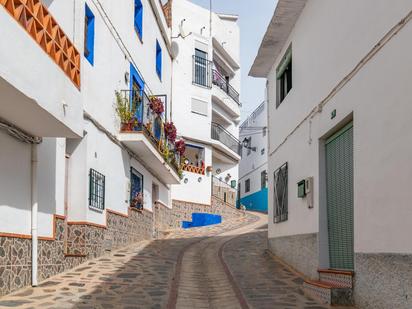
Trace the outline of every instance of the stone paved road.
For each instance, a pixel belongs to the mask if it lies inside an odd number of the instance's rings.
[[[303,296],[300,289],[300,279],[272,260],[265,252],[265,231],[259,228],[265,223],[266,216],[248,215],[236,221],[226,221],[222,225],[172,232],[164,239],[148,242],[142,242],[86,263],[70,271],[51,278],[35,288],[26,288],[6,297],[0,298],[0,308],[64,309],[68,308],[89,309],[188,308],[308,308],[314,309],[327,308],[319,305]]]

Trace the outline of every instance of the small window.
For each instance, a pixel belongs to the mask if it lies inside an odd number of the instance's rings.
[[[245,182],[245,193],[251,192],[250,191],[250,179],[247,179]]]
[[[105,176],[102,174],[93,169],[90,169],[89,176],[89,206],[96,209],[100,210],[104,210],[105,206]]]
[[[130,207],[141,208],[142,206],[141,198],[139,201],[139,193],[142,197],[143,191],[143,175],[138,172],[137,170],[132,167],[131,166],[130,179]]]
[[[262,171],[261,174],[261,189],[267,188],[266,187],[267,183],[266,178],[267,178],[267,174],[266,170],[264,171]]]
[[[86,3],[85,8],[85,16],[84,37],[84,55],[91,65],[95,64],[94,63],[94,46],[95,24],[95,17],[94,15]]]
[[[267,129],[268,128],[264,127],[262,133],[263,137],[265,137],[267,133]]]
[[[135,30],[140,40],[142,40],[143,26],[143,6],[141,0],[135,0],[134,15],[134,24]]]
[[[287,162],[274,172],[274,223],[279,223],[288,220],[288,167]]]
[[[265,148],[262,148],[261,151],[261,155],[264,155],[265,153]]]
[[[157,75],[158,75],[161,80],[162,78],[162,50],[158,41],[156,41],[156,69]]]
[[[276,109],[280,105],[292,88],[292,50],[290,46],[286,53],[277,69],[276,73],[277,83],[276,81],[277,93],[277,100]]]

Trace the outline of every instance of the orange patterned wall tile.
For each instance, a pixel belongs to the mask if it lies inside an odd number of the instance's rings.
[[[80,89],[80,55],[76,48],[64,32],[58,25],[46,7],[43,6],[40,0],[0,0],[0,5],[4,7],[8,12],[28,33],[37,43],[53,60],[73,82]]]

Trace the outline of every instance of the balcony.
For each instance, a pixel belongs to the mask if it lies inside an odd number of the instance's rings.
[[[0,107],[0,116],[20,128],[33,135],[45,137],[78,137],[82,135],[83,111],[80,95],[80,54],[49,11],[40,0],[0,0],[0,22],[2,30],[0,45],[0,57],[2,61],[2,69],[0,75],[0,90],[2,94],[3,102]]]
[[[218,87],[222,90],[231,98],[237,103],[239,107],[241,106],[239,93],[235,90],[221,73],[215,69],[212,70],[213,74],[212,73],[213,78],[212,83]]]
[[[220,125],[216,123],[212,123],[211,128],[211,136],[212,140],[216,141],[213,146],[220,151],[231,157],[233,161],[240,161],[242,152],[242,146],[239,140],[229,132],[225,128]]]
[[[165,133],[165,112],[157,114],[150,107],[152,102],[155,100],[161,101],[164,107],[167,103],[161,100],[165,97],[155,96],[148,97],[145,92],[125,90],[119,93],[117,100],[122,100],[123,104],[127,104],[129,111],[131,111],[132,117],[129,122],[121,124],[119,136],[119,140],[130,149],[139,156],[145,166],[153,175],[166,184],[180,184],[180,179],[181,169],[180,156],[176,148],[176,145],[168,140]]]

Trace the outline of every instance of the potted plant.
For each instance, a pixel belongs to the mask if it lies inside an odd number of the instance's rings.
[[[133,131],[134,127],[138,126],[137,120],[134,115],[135,115],[136,111],[136,107],[134,105],[130,106],[128,98],[124,96],[118,91],[115,92],[116,98],[116,107],[115,109],[117,114],[120,119],[121,125],[121,131]]]
[[[176,140],[177,132],[176,128],[173,122],[166,122],[164,125],[164,129],[165,135],[168,141],[172,144],[174,144]]]
[[[186,147],[185,143],[183,139],[181,139],[175,142],[175,151],[181,156],[179,157],[183,157],[185,153]]]
[[[152,111],[154,113],[158,115],[159,117],[164,111],[164,105],[160,98],[159,98],[155,96],[152,96],[148,99],[150,99],[149,107]]]
[[[143,210],[143,196],[142,192],[137,193],[131,202],[131,207],[139,210]]]

